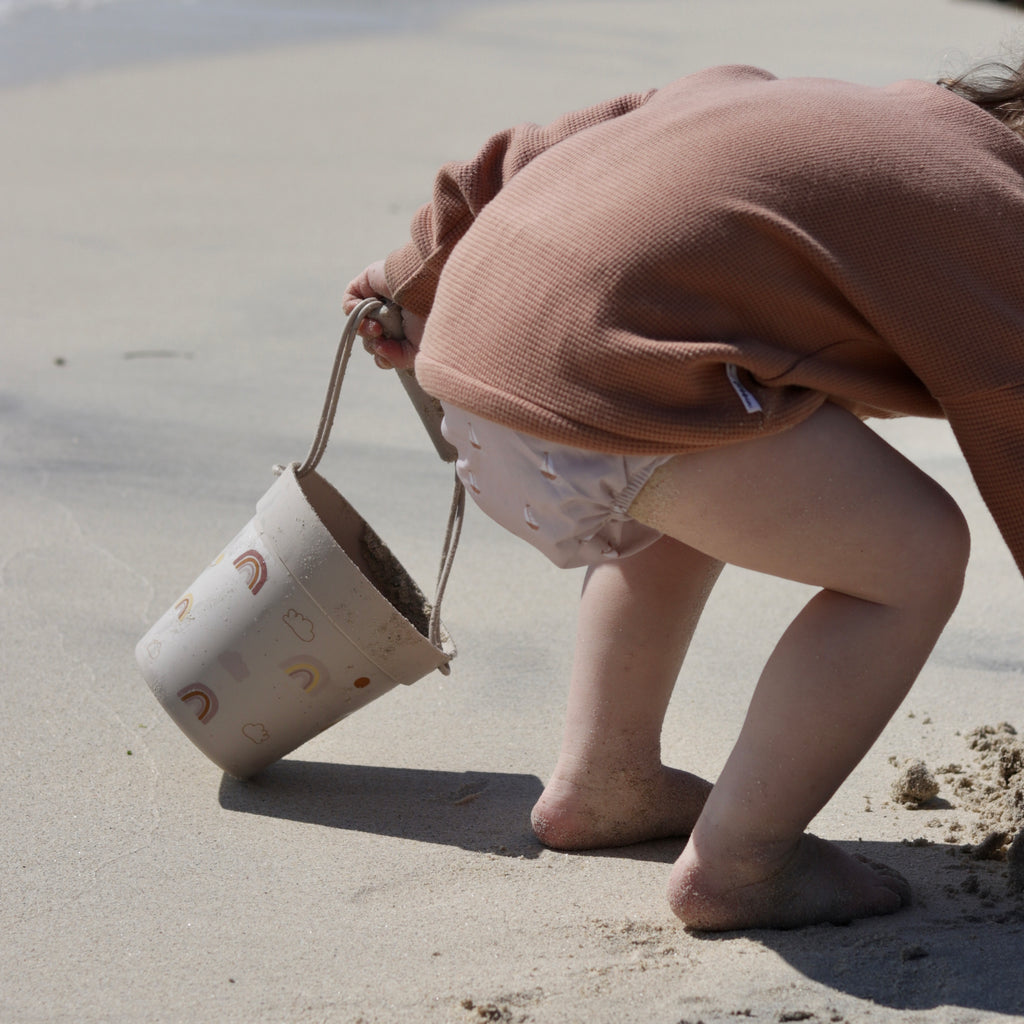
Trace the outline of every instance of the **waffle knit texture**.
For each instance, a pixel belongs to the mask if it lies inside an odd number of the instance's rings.
[[[696,73],[657,90],[620,97],[540,127],[529,123],[492,136],[473,160],[445,165],[436,178],[433,199],[414,216],[410,243],[388,256],[385,271],[396,301],[429,319],[416,362],[416,375],[427,392],[475,414],[540,438],[610,453],[681,453],[784,431],[830,399],[864,416],[946,416],[1019,567],[1024,571],[1024,140],[972,104],[936,85],[910,80],[879,88],[822,79],[778,79],[760,68],[722,67]]]

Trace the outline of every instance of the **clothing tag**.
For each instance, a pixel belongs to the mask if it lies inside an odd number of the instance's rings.
[[[735,364],[726,364],[726,370],[729,381],[742,402],[747,413],[754,414],[762,411],[762,406],[755,396],[747,389],[739,379],[738,370]]]

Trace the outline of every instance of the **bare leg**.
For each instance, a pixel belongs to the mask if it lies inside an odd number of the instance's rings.
[[[657,837],[689,834],[711,787],[697,776],[662,766],[660,755],[661,727],[676,678],[709,592],[721,568],[720,563],[668,537],[634,556],[594,567],[587,576],[581,601],[575,658],[562,750],[555,771],[533,812],[534,830],[543,843],[558,849],[582,849],[623,845]]]
[[[673,460],[657,472],[630,510],[635,517],[724,561],[822,587],[785,633],[761,675],[739,738],[670,877],[670,902],[684,923],[702,929],[798,925],[892,912],[909,900],[907,885],[803,831],[875,740],[911,686],[958,600],[969,544],[964,520],[947,494],[852,415],[828,405],[803,424],[783,434]]]

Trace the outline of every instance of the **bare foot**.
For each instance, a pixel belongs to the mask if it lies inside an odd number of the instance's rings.
[[[780,865],[773,858],[767,874],[764,860],[759,867],[752,858],[739,867],[719,861],[711,865],[702,863],[691,842],[676,863],[670,879],[669,898],[673,911],[687,926],[696,930],[720,931],[747,928],[792,928],[818,923],[844,924],[856,918],[893,913],[911,902],[910,886],[900,874],[880,864],[846,854],[835,845],[806,833]]]
[[[689,835],[711,790],[711,784],[689,773],[659,765],[653,772],[623,771],[605,772],[591,766],[584,770],[578,767],[573,772],[556,772],[533,809],[532,822],[535,833],[543,844],[558,850],[581,850],[623,846],[651,839]]]

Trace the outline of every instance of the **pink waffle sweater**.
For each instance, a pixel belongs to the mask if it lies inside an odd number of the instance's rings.
[[[1024,571],[1024,140],[976,107],[941,87],[912,80],[878,88],[820,79],[780,79],[752,67],[723,67],[698,73],[651,92],[628,95],[564,117],[544,128],[528,124],[494,135],[472,161],[445,165],[436,179],[433,198],[413,218],[411,242],[388,257],[385,271],[397,302],[429,318],[415,367],[424,389],[474,413],[543,438],[609,452],[683,452],[785,430],[831,399],[865,416],[920,415],[947,417],[1019,567]]]

